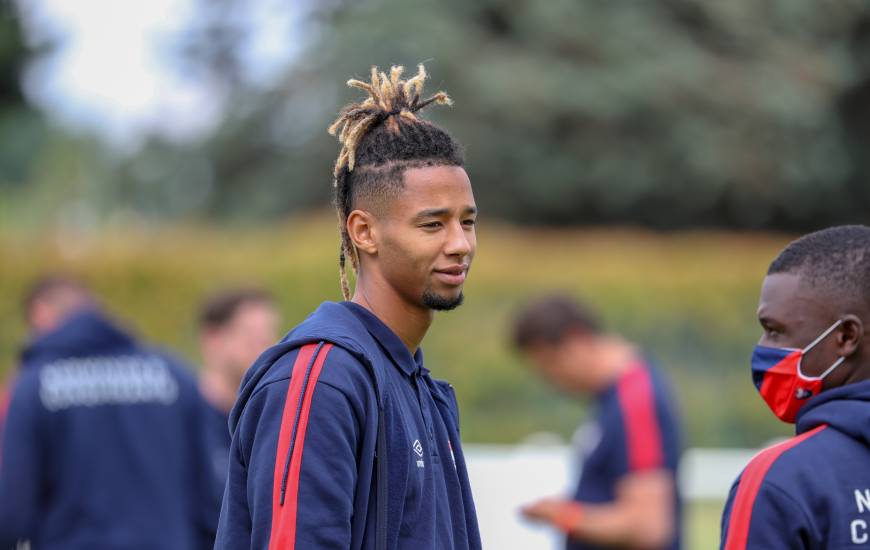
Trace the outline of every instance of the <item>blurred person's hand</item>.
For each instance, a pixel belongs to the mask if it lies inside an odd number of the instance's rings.
[[[557,497],[547,497],[523,506],[520,510],[521,514],[527,519],[532,521],[548,523],[556,526],[564,531],[570,531],[579,522],[582,512],[582,508],[580,504],[576,502]]]
[[[547,497],[525,505],[519,510],[523,517],[529,520],[539,522],[546,522],[551,523],[559,507],[564,501],[556,497]]]
[[[605,503],[585,503],[557,497],[547,497],[528,504],[519,510],[527,520],[548,524],[575,540],[597,545],[636,549],[664,548],[673,540],[675,529],[673,510],[667,505],[673,502],[674,479],[671,473],[665,470],[654,470],[629,474],[618,482],[615,501]]]

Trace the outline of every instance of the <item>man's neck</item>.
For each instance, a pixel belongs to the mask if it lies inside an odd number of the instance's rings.
[[[200,391],[206,400],[217,409],[229,413],[235,402],[237,395],[240,380],[233,380],[220,369],[216,366],[206,364],[200,377],[199,382]]]
[[[845,381],[840,385],[842,386],[867,380],[870,380],[870,358],[865,358],[859,350],[858,356],[850,361],[857,366],[851,369],[851,372],[847,375]],[[844,369],[849,367],[846,364],[836,367],[839,369]]]
[[[399,296],[392,288],[385,284],[374,284],[361,276],[358,280],[352,301],[372,312],[377,317],[399,337],[412,354],[418,349],[434,317],[433,311],[427,308],[410,304]]]

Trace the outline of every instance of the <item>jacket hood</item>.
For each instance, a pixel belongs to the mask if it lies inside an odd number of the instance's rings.
[[[332,302],[325,302],[299,325],[289,332],[281,341],[264,352],[246,373],[241,384],[238,398],[230,414],[229,425],[232,434],[235,430],[244,408],[259,383],[275,362],[291,351],[309,343],[327,342],[343,348],[360,360],[374,378],[379,407],[382,406],[380,392],[378,388],[382,387],[383,373],[373,364],[372,355],[367,350],[376,348],[377,344],[362,322],[343,304]]]
[[[136,344],[132,336],[119,328],[101,313],[95,310],[85,310],[71,316],[55,329],[36,338],[22,350],[20,358],[23,368],[41,365],[51,361],[75,357],[114,355],[136,351]]]
[[[797,413],[797,433],[799,434],[810,430],[821,424],[826,424],[833,428],[854,438],[870,444],[870,380],[847,385],[824,391],[812,399]]]

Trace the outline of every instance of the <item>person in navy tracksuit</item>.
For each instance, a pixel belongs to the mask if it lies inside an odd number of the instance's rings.
[[[428,103],[450,101],[442,92],[426,100],[420,95],[425,74],[421,65],[418,75],[406,81],[395,66],[388,75],[373,70],[371,83],[349,81],[370,93],[367,101],[347,106],[334,127],[343,145],[335,173],[336,199],[340,220],[342,289],[347,302],[326,302],[275,346],[262,355],[247,374],[231,417],[232,440],[229,473],[215,549],[283,549],[470,550],[482,547],[460,440],[457,404],[450,385],[431,379],[419,347],[436,311],[453,309],[462,302],[462,289],[475,249],[475,203],[458,144],[444,130],[419,118],[417,112]],[[344,271],[345,259],[358,271],[355,292],[351,300]]]
[[[202,408],[194,378],[171,359],[141,345],[98,310],[86,289],[72,280],[54,277],[39,281],[28,296],[25,309],[35,337],[22,353],[20,369],[12,388],[0,454],[0,548],[7,550],[20,541],[28,541],[33,549],[194,550],[212,546],[220,500],[205,472],[205,446],[200,437]]]
[[[595,416],[578,431],[576,439],[582,465],[580,479],[571,499],[546,498],[530,504],[521,511],[527,518],[551,525],[565,533],[567,550],[590,550],[608,548],[678,550],[681,542],[681,506],[677,477],[681,445],[675,404],[663,375],[639,354],[635,347],[617,335],[605,333],[589,309],[568,296],[553,295],[540,298],[526,305],[515,317],[513,340],[518,349],[530,359],[536,371],[559,389],[571,394],[590,395],[595,397]]]
[[[796,436],[760,452],[749,462],[732,487],[723,513],[721,548],[728,550],[827,549],[870,548],[870,346],[866,340],[870,319],[870,226],[839,226],[812,233],[789,244],[772,263],[762,286],[758,314],[763,333],[752,357],[752,376],[757,390],[775,415],[783,421],[796,424]]]

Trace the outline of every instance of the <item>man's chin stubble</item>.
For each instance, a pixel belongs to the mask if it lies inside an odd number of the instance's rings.
[[[427,290],[423,292],[422,300],[423,304],[430,309],[437,311],[450,311],[460,306],[464,300],[464,295],[461,291],[455,298],[447,298]]]

